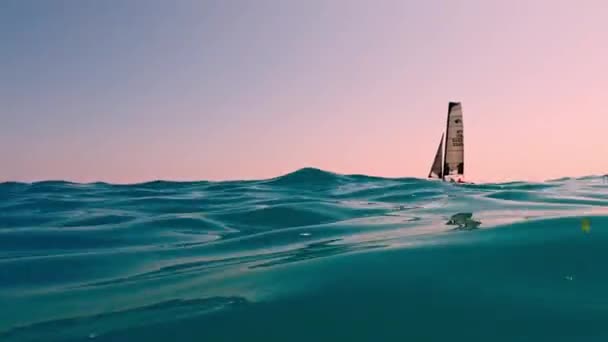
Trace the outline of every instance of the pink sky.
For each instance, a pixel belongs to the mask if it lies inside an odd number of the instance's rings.
[[[98,2],[85,6],[76,0],[64,9],[53,3],[12,4],[0,16],[0,37],[5,43],[0,49],[0,85],[0,158],[0,179],[29,181],[51,179],[129,183],[156,179],[201,180],[249,179],[273,177],[308,166],[341,173],[356,173],[392,177],[426,177],[445,123],[449,100],[463,102],[467,178],[472,181],[534,180],[608,173],[608,111],[606,91],[608,87],[608,1],[597,1],[340,1],[283,2],[277,1],[207,4],[181,0],[178,7],[158,0],[141,9],[133,0],[117,8]]]

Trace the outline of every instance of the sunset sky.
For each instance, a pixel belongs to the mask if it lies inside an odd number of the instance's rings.
[[[608,0],[410,1],[300,0],[227,0],[207,1],[105,0],[73,1],[5,0],[0,2],[0,180],[32,181],[54,179],[127,183],[159,179],[184,180],[255,179],[273,177],[308,166],[341,173],[354,173],[393,177],[427,175],[445,124],[449,100],[463,102],[466,175],[470,181],[539,180],[561,177],[608,173],[608,12]]]

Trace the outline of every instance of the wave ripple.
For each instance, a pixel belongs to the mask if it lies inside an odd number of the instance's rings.
[[[608,308],[604,289],[608,283],[602,264],[608,257],[608,185],[599,177],[565,178],[542,183],[511,182],[507,183],[458,185],[412,178],[391,179],[361,175],[342,175],[308,167],[277,178],[254,181],[204,182],[173,182],[159,181],[128,185],[100,183],[82,184],[59,181],[31,183],[0,183],[0,300],[8,310],[0,311],[0,341],[73,341],[94,339],[112,341],[163,341],[178,335],[180,340],[274,340],[484,340],[576,339],[593,341],[608,338],[602,324]],[[591,229],[581,229],[582,218],[589,219]],[[272,333],[261,327],[273,321]],[[301,334],[293,335],[303,324],[308,326]],[[475,322],[467,322],[465,317],[475,317]],[[448,327],[434,330],[431,325]]]

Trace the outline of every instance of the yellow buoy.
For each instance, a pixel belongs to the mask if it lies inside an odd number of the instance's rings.
[[[583,218],[582,221],[581,228],[583,232],[588,233],[589,233],[591,228],[590,221],[588,218]]]

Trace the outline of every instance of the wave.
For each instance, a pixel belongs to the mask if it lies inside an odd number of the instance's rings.
[[[50,181],[31,183],[0,182],[0,301],[12,309],[9,315],[0,315],[0,338],[4,341],[73,340],[163,340],[162,336],[180,335],[180,340],[249,340],[261,332],[255,326],[273,322],[274,332],[264,340],[322,340],[332,336],[349,340],[444,340],[439,329],[426,329],[434,325],[462,324],[450,339],[510,340],[506,321],[526,325],[524,317],[552,321],[583,316],[593,325],[605,317],[603,291],[608,281],[602,274],[608,219],[608,187],[599,176],[559,179],[541,183],[516,182],[460,185],[414,178],[387,178],[358,175],[344,175],[313,168],[305,168],[276,178],[244,181],[159,181],[131,184],[85,183]],[[559,341],[560,336],[583,336],[583,327],[556,335],[544,325],[523,335]],[[478,330],[467,328],[463,317],[476,317]],[[308,328],[296,337],[287,333],[305,323]],[[502,321],[491,320],[497,311]]]
[[[315,186],[322,185],[329,186],[334,185],[344,180],[345,177],[334,173],[314,168],[304,168],[296,171],[267,181],[266,185],[285,186]]]

